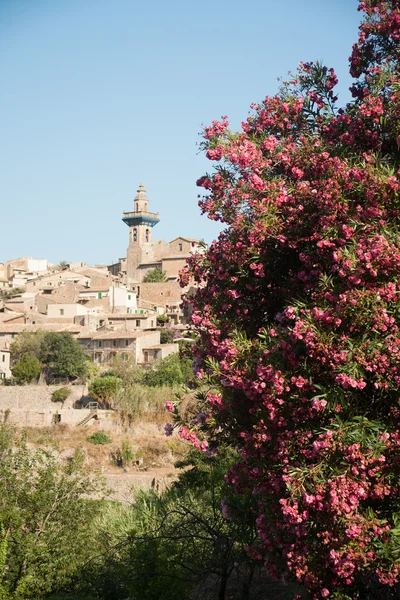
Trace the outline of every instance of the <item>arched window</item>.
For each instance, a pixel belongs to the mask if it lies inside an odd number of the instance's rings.
[[[137,228],[133,229],[133,241],[136,242],[137,240],[137,229],[135,229]]]
[[[149,233],[150,235],[149,229],[146,229],[145,236],[146,242],[149,242]]]

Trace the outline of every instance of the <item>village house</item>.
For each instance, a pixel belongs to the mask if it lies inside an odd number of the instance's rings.
[[[89,287],[91,283],[91,279],[86,275],[68,270],[61,270],[53,273],[44,275],[37,277],[28,279],[25,284],[25,290],[28,292],[39,292],[50,293],[55,289],[67,283],[79,284],[85,287]]]
[[[0,381],[6,379],[10,378],[12,374],[11,372],[10,365],[10,352],[9,350],[4,348],[0,348]]]
[[[0,347],[8,349],[11,343],[17,338],[19,334],[26,331],[31,332],[35,332],[41,330],[48,331],[52,331],[60,333],[68,332],[76,338],[85,331],[81,326],[71,323],[64,323],[53,322],[32,324],[20,323],[8,323],[0,322]]]
[[[78,338],[81,342],[95,363],[100,364],[108,364],[112,361],[114,357],[119,356],[127,360],[131,356],[137,364],[143,364],[160,359],[168,355],[179,351],[179,346],[176,344],[168,344],[164,345],[160,344],[160,331],[146,331],[116,330],[114,331],[105,331],[97,332],[89,337],[85,334],[78,335]]]

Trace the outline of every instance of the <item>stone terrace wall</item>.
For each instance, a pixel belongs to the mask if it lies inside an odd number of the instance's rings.
[[[62,404],[51,400],[52,394],[55,390],[64,386],[58,385],[47,386],[37,385],[30,385],[26,386],[0,386],[0,422],[6,422],[20,427],[29,426],[47,426],[54,423],[54,415],[58,415],[59,422],[71,425],[76,425],[90,413],[89,409],[74,409],[73,406],[76,402],[80,402],[84,405],[93,400],[87,393],[87,386],[70,386],[71,393],[68,399]],[[98,429],[110,429],[113,411],[99,410],[97,420],[92,419],[88,424],[89,426],[97,422]]]
[[[52,402],[51,398],[54,391],[65,386],[59,385],[28,385],[24,386],[0,386],[0,409],[9,409],[42,410],[52,408],[56,409],[61,407],[61,403],[56,403]],[[87,386],[80,385],[78,386],[70,386],[71,392],[70,396],[64,403],[64,409],[71,408],[75,403],[88,394]]]

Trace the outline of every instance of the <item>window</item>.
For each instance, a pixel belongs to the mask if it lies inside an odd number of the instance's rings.
[[[60,309],[59,312],[60,312],[60,316],[63,316],[64,314],[64,309]]]
[[[20,271],[18,271],[18,274],[21,275],[23,273]]]
[[[133,241],[136,242],[137,240],[137,229],[135,229],[137,228],[133,229]]]
[[[178,247],[179,251],[182,251],[183,249],[182,243],[179,243]]]
[[[104,324],[104,320],[100,320],[99,322],[99,326],[102,327]]]
[[[192,248],[196,245],[195,244],[193,241],[192,244],[191,242]]]
[[[98,299],[102,299],[102,292],[98,292],[98,296],[97,297]]]
[[[151,327],[154,327],[154,322],[152,319],[151,323]]]
[[[98,348],[101,348],[102,346],[102,341],[98,341]]]
[[[97,359],[98,363],[101,363],[102,361],[102,354],[97,354]]]
[[[36,282],[33,282],[33,286],[36,286]]]
[[[3,353],[2,358],[2,362],[5,362],[5,356]]]
[[[109,323],[110,324],[112,324],[114,322],[110,320]]]
[[[150,233],[148,228],[147,230],[146,228],[145,236],[146,242],[149,242]]]
[[[140,327],[140,320],[136,320],[136,327]]]
[[[131,300],[131,296],[132,295],[128,294],[128,300]]]
[[[5,379],[5,373],[4,372],[0,372],[0,379]]]
[[[129,357],[130,356],[126,353],[123,353],[122,355],[122,359],[123,361],[127,361]]]
[[[113,347],[115,347],[117,346],[117,341],[115,340],[113,340],[113,345],[112,343]]]
[[[125,342],[125,346],[128,346],[129,344],[129,340],[126,339]]]
[[[15,334],[13,332],[11,335],[12,340],[13,339],[15,338]]]
[[[154,352],[154,359],[155,361],[158,357],[158,352],[156,349]]]
[[[46,310],[48,310],[48,304],[46,304]]]

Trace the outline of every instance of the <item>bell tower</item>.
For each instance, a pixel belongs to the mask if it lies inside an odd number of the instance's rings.
[[[140,283],[141,279],[141,274],[138,268],[140,264],[150,262],[153,258],[152,235],[152,228],[159,222],[158,213],[152,213],[148,211],[148,200],[146,190],[141,182],[134,200],[134,212],[123,212],[122,220],[129,226],[129,244],[127,252],[127,274],[128,282]]]

